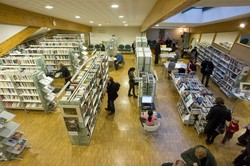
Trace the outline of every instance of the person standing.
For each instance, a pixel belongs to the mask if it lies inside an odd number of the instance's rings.
[[[206,115],[207,122],[206,126],[204,130],[205,134],[207,135],[206,144],[212,144],[214,141],[215,137],[219,135],[219,134],[216,130],[216,128],[220,125],[226,124],[224,123],[227,121],[231,121],[231,114],[229,110],[228,110],[224,104],[224,99],[221,97],[217,97],[215,100],[215,105],[212,107],[211,108],[207,116]]]
[[[238,122],[239,124],[239,119],[234,117],[233,117],[231,122],[230,122],[225,134],[225,135],[222,141],[222,144],[225,144],[226,141],[231,139],[233,136],[235,132],[239,131],[239,126]]]
[[[190,60],[187,65],[187,73],[194,72],[198,71],[197,70],[197,66],[194,59],[190,59]]]
[[[67,84],[68,80],[69,82],[71,78],[70,72],[66,66],[62,63],[61,62],[58,64],[60,68],[58,71],[55,72],[57,73],[61,72],[63,74],[61,74],[65,81],[64,84]],[[69,84],[68,87],[66,88],[69,88]]]
[[[155,57],[154,64],[158,64],[159,58],[159,56],[161,53],[160,43],[158,42],[155,48]]]
[[[136,45],[135,40],[132,44],[132,48],[134,55],[135,53]]]
[[[110,112],[109,115],[111,115],[115,113],[115,107],[114,102],[117,98],[118,96],[115,83],[112,77],[109,77],[107,88],[108,98],[108,107],[104,109],[111,111]]]
[[[246,146],[248,142],[249,139],[250,141],[250,124],[247,125],[243,128],[246,128],[246,130],[242,135],[238,137],[238,140],[237,145],[242,146]]]
[[[195,59],[193,60],[197,61],[198,55],[197,47],[195,47],[191,50],[190,55],[191,53],[191,59]]]
[[[196,146],[187,150],[182,153],[181,154],[182,159],[185,161],[186,165],[187,166],[217,166],[217,163],[214,156],[213,155],[208,149],[201,145],[197,145],[199,146]]]
[[[202,81],[201,79],[202,84],[204,84],[204,80],[206,79],[205,83],[205,87],[209,87],[208,85],[210,76],[212,73],[214,68],[214,64],[210,61],[207,59],[205,59],[201,64],[201,69],[202,77]]]
[[[171,41],[170,38],[167,38],[166,42],[165,40],[166,47],[171,47],[172,43],[172,39]]]
[[[135,97],[133,98],[137,98],[137,96],[135,94],[135,78],[134,73],[135,71],[135,67],[131,67],[128,71],[129,81],[129,87],[128,96],[133,96]],[[133,93],[133,95],[131,93],[131,89]]]

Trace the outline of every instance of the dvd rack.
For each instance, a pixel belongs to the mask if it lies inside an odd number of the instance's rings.
[[[59,100],[61,112],[63,116],[66,128],[72,144],[77,145],[89,145],[91,140],[92,135],[94,130],[97,117],[100,110],[100,106],[104,95],[107,84],[108,74],[108,58],[107,54],[102,54],[98,51],[93,57],[85,61],[83,65],[79,69],[73,77],[70,85],[68,90],[66,90],[65,95]]]

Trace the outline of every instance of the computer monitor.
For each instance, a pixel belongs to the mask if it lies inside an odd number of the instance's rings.
[[[250,92],[250,82],[240,82],[240,91],[243,92]]]

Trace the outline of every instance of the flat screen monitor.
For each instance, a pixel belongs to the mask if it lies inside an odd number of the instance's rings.
[[[250,92],[250,82],[240,82],[240,91],[243,92]]]

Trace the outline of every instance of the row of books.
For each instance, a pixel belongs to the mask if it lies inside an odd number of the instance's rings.
[[[46,54],[61,55],[69,55],[69,49],[59,48],[48,48],[50,49],[46,48],[29,48],[28,51],[29,53],[33,53]]]
[[[10,88],[8,87],[14,88],[14,86],[12,82],[0,82],[0,89],[3,88]]]
[[[56,56],[52,55],[46,55],[44,56],[46,61],[46,59],[50,59],[61,60],[59,59],[65,60],[69,60],[69,55],[60,55]]]
[[[3,102],[5,100],[13,100],[20,101],[20,100],[19,96],[9,95],[3,95],[2,98]]]
[[[16,86],[18,90],[18,88],[21,89],[23,87],[29,87],[31,90],[33,86],[34,88],[35,86],[33,82],[15,82],[15,86]]]
[[[70,46],[79,46],[79,43],[77,42],[41,42],[39,43],[43,46],[67,46],[65,47]]]
[[[38,94],[37,90],[33,89],[21,89],[23,90],[19,90],[18,93],[23,94],[37,95],[38,95]]]
[[[21,107],[21,103],[19,102],[13,102],[7,101],[9,102],[3,102],[3,105],[6,107]]]
[[[34,81],[32,79],[32,75],[24,75],[18,74],[20,75],[12,75],[13,81],[25,81],[23,82],[28,81]]]
[[[2,80],[7,81],[5,80],[10,80],[10,77],[9,76],[5,74],[1,74],[0,77],[0,82]]]
[[[41,108],[44,106],[40,103],[27,103],[25,106],[25,108]]]
[[[4,89],[0,88],[0,96],[2,94],[6,95],[7,94],[11,94],[9,95],[13,94],[17,94],[16,90],[14,89]]]
[[[12,58],[3,58],[5,59],[1,59],[3,65],[36,65],[36,59],[32,58],[27,59],[27,58],[20,59]]]
[[[28,101],[40,101],[39,97],[37,96],[22,96],[22,98],[25,102],[25,100]]]

